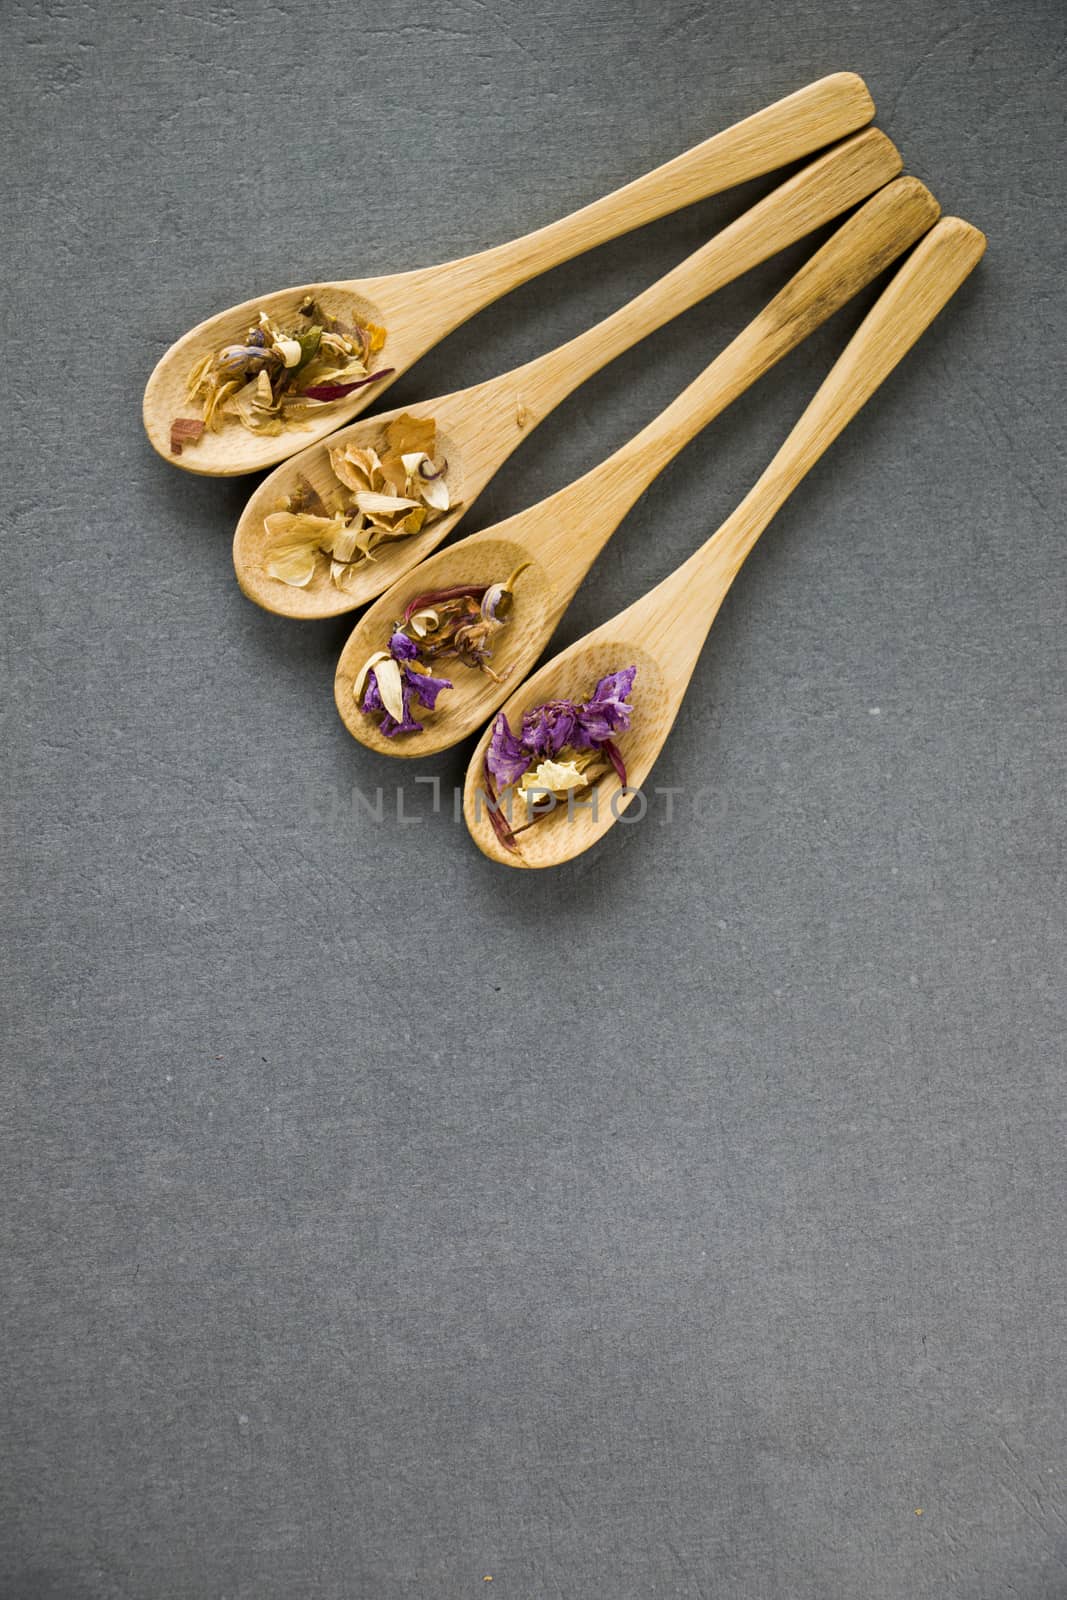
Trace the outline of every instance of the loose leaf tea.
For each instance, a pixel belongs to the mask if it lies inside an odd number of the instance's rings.
[[[263,310],[241,341],[204,355],[189,375],[188,398],[201,406],[201,417],[177,417],[172,424],[171,450],[180,456],[183,445],[195,442],[206,430],[217,431],[231,418],[255,434],[274,435],[310,416],[315,410],[389,374],[393,369],[371,370],[374,358],[385,344],[386,330],[354,318],[349,325],[327,315],[312,297],[298,307],[293,328],[282,328]]]
[[[431,677],[429,662],[453,658],[500,681],[504,679],[489,666],[494,638],[510,616],[514,585],[530,563],[524,562],[504,581],[485,586],[459,586],[420,594],[407,604],[403,619],[396,622],[387,650],[375,652],[364,665],[354,683],[353,694],[365,714],[384,713],[379,730],[389,738],[398,733],[422,731],[411,715],[412,698],[432,711],[440,691],[454,687],[451,680]]]
[[[415,534],[453,508],[445,475],[448,463],[436,459],[436,426],[433,419],[417,419],[405,414],[388,423],[376,449],[353,440],[329,446],[330,466],[338,482],[332,508],[302,479],[283,510],[269,514],[263,521],[268,535],[267,574],[294,587],[307,587],[315,578],[321,556],[329,558],[330,580],[342,590],[349,576],[382,545]]]
[[[589,787],[613,768],[624,788],[627,782],[626,768],[613,736],[629,729],[633,707],[628,701],[637,672],[634,666],[612,672],[600,680],[588,701],[556,700],[524,712],[520,732],[513,732],[503,711],[496,719],[484,761],[484,782],[489,801],[489,817],[499,839],[510,850],[516,850],[515,834],[539,820],[538,802],[551,798],[553,809],[558,796]],[[507,791],[517,794],[526,804],[526,823],[514,828]]]

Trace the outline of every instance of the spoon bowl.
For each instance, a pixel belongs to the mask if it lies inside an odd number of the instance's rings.
[[[437,554],[405,577],[364,614],[346,643],[335,673],[335,698],[339,714],[352,736],[373,750],[403,758],[426,757],[457,741],[456,726],[471,731],[482,725],[508,691],[509,682],[517,684],[540,655],[559,615],[558,596],[551,572],[532,554],[529,544],[507,536],[506,522],[485,536],[480,535]],[[409,603],[419,595],[460,585],[484,586],[503,580],[525,563],[529,563],[518,579],[511,617],[498,636],[491,663],[496,678],[454,659],[430,663],[434,675],[448,678],[454,687],[447,692],[448,717],[429,717],[421,732],[390,738],[382,734],[375,720],[360,710],[353,688],[368,658],[382,650]]]
[[[490,724],[479,742],[468,769],[464,794],[464,816],[473,839],[485,855],[506,865],[536,869],[560,864],[586,851],[618,821],[636,799],[664,744],[676,714],[673,674],[670,661],[659,657],[644,638],[636,638],[626,627],[607,628],[584,637],[552,659],[524,682],[508,701],[505,710],[513,731],[520,727],[523,712],[557,699],[585,699],[603,677],[623,667],[637,667],[631,699],[633,715],[631,728],[624,737],[627,784],[625,789],[613,771],[600,779],[587,794],[578,793],[550,804],[532,825],[526,823],[525,803],[506,795],[496,797],[519,848],[511,851],[494,829],[484,778],[484,762],[493,728]]]
[[[467,496],[473,486],[469,446],[438,425],[435,456],[448,464],[443,475],[449,490],[451,508],[416,534],[378,545],[371,558],[358,563],[340,588],[332,582],[326,560],[310,585],[302,588],[285,584],[269,573],[270,540],[264,519],[273,512],[284,510],[303,479],[315,490],[329,511],[345,509],[350,502],[330,465],[329,448],[346,441],[384,453],[386,426],[402,415],[441,422],[440,402],[422,402],[363,420],[281,464],[254,492],[243,512],[234,534],[234,566],[240,587],[247,597],[267,611],[301,620],[342,615],[370,602],[431,553],[452,531],[467,511]]]
[[[379,396],[415,354],[405,355],[404,325],[395,328],[396,315],[364,291],[372,286],[353,281],[304,285],[262,296],[214,315],[185,334],[167,352],[151,373],[144,395],[143,418],[149,440],[160,455],[189,472],[211,476],[230,476],[262,470],[331,433]],[[288,424],[282,435],[256,435],[230,419],[217,432],[207,431],[176,458],[171,449],[171,425],[176,418],[196,412],[187,395],[188,377],[202,357],[243,340],[262,310],[283,327],[300,324],[299,306],[311,294],[329,315],[347,323],[354,318],[388,328],[386,347],[375,356],[382,378],[339,400],[318,404],[301,422]]]

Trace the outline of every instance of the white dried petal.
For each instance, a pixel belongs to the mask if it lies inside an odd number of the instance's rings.
[[[398,662],[390,656],[375,665],[374,670],[379,694],[387,712],[398,722],[403,722],[404,716],[401,669]]]
[[[299,341],[295,339],[282,336],[274,338],[274,348],[281,354],[286,368],[293,368],[300,364],[303,353],[302,347]]]
[[[444,512],[450,509],[451,501],[448,486],[443,474],[431,479],[418,481],[418,487],[424,502],[433,509]]]
[[[363,691],[369,672],[381,662],[390,658],[388,651],[378,651],[371,655],[362,667],[353,684],[353,694],[357,702],[361,700]]]
[[[413,633],[420,638],[424,637],[427,633],[435,630],[439,624],[439,615],[434,609],[425,609],[414,613],[408,624]]]

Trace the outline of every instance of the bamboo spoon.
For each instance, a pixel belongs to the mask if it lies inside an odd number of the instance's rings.
[[[493,828],[483,787],[484,761],[492,729],[483,735],[468,767],[464,799],[465,819],[477,845],[488,857],[517,867],[544,867],[559,864],[587,849],[617,820],[643,784],[673,724],[708,631],[733,580],[762,531],[800,481],[927,328],[981,258],[986,244],[982,233],[962,220],[946,217],[933,228],[876,303],[760,479],[715,535],[676,571],[630,607],[553,658],[515,692],[504,708],[513,729],[518,729],[523,711],[560,697],[584,698],[608,671],[636,664],[632,728],[620,737],[630,787],[623,791],[613,776],[601,780],[586,806],[561,807],[518,834],[514,853],[503,844]]]
[[[195,473],[224,476],[262,470],[353,419],[420,356],[472,315],[527,280],[593,247],[691,203],[788,164],[868,124],[875,106],[862,79],[847,71],[823,78],[731,127],[601,200],[517,240],[444,264],[387,276],[298,286],[254,299],[219,313],[189,331],[164,354],[149,379],[143,402],[144,425],[155,449],[174,464]],[[380,359],[382,380],[326,406],[312,425],[274,437],[253,435],[234,421],[218,433],[208,433],[176,459],[170,448],[171,423],[187,411],[186,388],[190,372],[202,355],[236,341],[262,310],[286,324],[309,293],[333,316],[356,314],[387,329],[387,341]]]
[[[385,737],[374,718],[361,710],[354,689],[368,658],[384,648],[410,600],[458,585],[486,585],[503,581],[523,563],[530,563],[518,582],[509,619],[494,641],[493,670],[515,683],[533,666],[595,557],[636,500],[682,447],[739,395],[930,228],[940,212],[936,202],[918,179],[900,178],[869,199],[670,406],[606,461],[539,504],[463,539],[408,574],[364,614],[344,647],[335,675],[335,696],[342,719],[355,738],[373,749],[401,757],[421,757],[453,745],[478,728],[509,693],[509,684],[459,662],[443,662],[432,669],[454,682],[419,732]]]
[[[419,534],[378,547],[373,561],[363,561],[341,590],[332,583],[325,557],[311,586],[300,588],[284,584],[266,571],[271,547],[263,518],[286,505],[302,477],[330,504],[341,488],[330,466],[329,449],[345,440],[382,450],[385,425],[404,412],[400,409],[360,421],[282,463],[253,494],[238,524],[234,541],[234,565],[243,592],[267,610],[299,618],[331,616],[354,610],[385,590],[444,541],[503,463],[537,424],[593,373],[684,310],[868,196],[901,171],[901,158],[890,140],[877,129],[867,129],[822,155],[708,242],[666,276],[592,329],[525,365],[467,389],[405,408],[408,415],[435,420],[454,508]]]

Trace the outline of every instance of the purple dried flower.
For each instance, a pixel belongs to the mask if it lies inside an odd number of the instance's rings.
[[[521,740],[512,733],[505,714],[501,711],[496,720],[485,760],[486,768],[499,787],[505,788],[517,782],[530,765],[531,756]]]
[[[612,740],[605,740],[601,747],[603,752],[609,759],[619,779],[622,788],[626,789],[628,785],[626,768],[620,752]]]
[[[578,717],[581,731],[587,742],[585,747],[603,744],[616,732],[628,730],[633,708],[627,702],[636,674],[636,667],[630,667],[608,675],[599,681],[592,696],[579,709]]]
[[[371,669],[368,674],[360,708],[366,713],[382,713],[380,731],[388,738],[400,733],[422,731],[422,724],[415,719],[411,710],[413,700],[428,710],[433,710],[440,691],[453,687],[451,681],[414,671],[408,664],[418,653],[414,642],[401,632],[396,630],[389,641],[390,654],[400,667],[403,718],[399,721],[387,711],[382,699],[375,671]]]
[[[629,728],[633,707],[627,702],[636,674],[636,667],[626,667],[601,679],[589,701],[579,704],[564,699],[548,702],[524,713],[520,735],[513,734],[503,711],[496,720],[485,760],[486,769],[501,789],[518,782],[532,764],[547,757],[555,757],[568,747],[576,751],[602,748],[625,786],[625,767],[612,735]]]
[[[524,714],[522,726],[522,742],[529,754],[538,757],[555,756],[567,745],[572,743],[578,724],[579,709],[573,702],[562,700],[547,703]]]
[[[415,659],[419,653],[415,641],[399,629],[391,635],[388,645],[389,653],[399,661]]]

